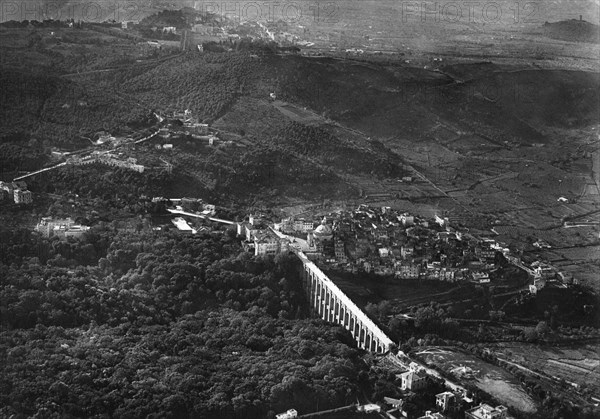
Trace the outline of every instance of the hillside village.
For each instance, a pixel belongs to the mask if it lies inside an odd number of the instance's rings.
[[[525,265],[518,254],[511,250],[503,243],[490,238],[478,238],[452,227],[446,217],[437,216],[433,219],[427,219],[385,207],[376,209],[363,204],[354,211],[331,213],[319,221],[308,218],[284,218],[280,222],[270,223],[259,216],[250,215],[247,221],[237,223],[237,234],[245,237],[244,247],[256,255],[272,255],[289,251],[290,247],[299,248],[310,258],[326,269],[356,273],[367,273],[409,280],[434,280],[452,282],[469,281],[480,285],[501,278],[500,268],[511,263],[527,270],[531,279],[529,291],[533,293],[550,284],[561,286],[573,283],[573,277],[564,273],[541,260]]]

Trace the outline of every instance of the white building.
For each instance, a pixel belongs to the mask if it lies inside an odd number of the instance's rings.
[[[255,256],[262,255],[272,255],[272,256],[289,251],[289,240],[281,239],[270,232],[266,231],[262,231],[254,236],[254,244]]]
[[[435,222],[441,226],[443,227],[449,225],[449,219],[446,217],[443,218],[437,215],[435,215]]]
[[[65,219],[54,219],[50,217],[45,217],[40,220],[35,229],[35,230],[47,238],[55,236],[58,237],[68,237],[81,238],[89,229],[89,227],[75,224],[75,223],[70,217]]]
[[[6,182],[0,181],[0,189],[6,192],[10,198],[14,200],[15,203],[20,204],[28,204],[33,202],[33,198],[31,192],[27,190],[27,185],[24,181]]]
[[[498,406],[495,408],[487,404],[480,404],[480,405],[469,410],[465,411],[465,419],[507,419],[507,413],[508,409],[504,406]]]
[[[32,194],[30,191],[18,189],[14,189],[14,202],[18,204],[29,204],[33,202]]]
[[[313,230],[313,223],[312,221],[308,221],[304,219],[297,219],[293,221],[293,227],[294,231],[300,232],[304,232],[305,233],[310,231]]]
[[[189,225],[186,220],[181,217],[177,217],[172,220],[171,221],[179,231],[186,233],[196,234],[198,230],[196,230]]]
[[[276,419],[292,419],[297,417],[298,415],[297,411],[294,409],[290,409],[283,413],[281,413],[276,415]]]
[[[410,226],[414,225],[414,216],[411,216],[407,214],[402,214],[402,215],[398,217],[399,221],[405,226]]]
[[[68,228],[74,225],[75,223],[70,217],[65,219],[54,219],[51,217],[43,217],[37,225],[35,229],[37,231],[43,236],[47,238],[53,235],[54,230],[57,228]]]

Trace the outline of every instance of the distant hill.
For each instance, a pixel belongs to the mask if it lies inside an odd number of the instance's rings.
[[[584,20],[571,19],[552,23],[546,22],[543,26],[544,35],[552,38],[576,42],[600,43],[600,28],[599,26]]]
[[[25,2],[13,2],[5,7],[0,14],[0,22],[11,21],[35,20],[40,21],[48,19],[64,20],[72,17],[75,21],[94,22],[101,22],[106,20],[125,21],[139,21],[165,8],[150,1],[146,2],[117,2],[110,0],[33,0]],[[194,4],[190,1],[182,0],[177,3],[177,9]]]

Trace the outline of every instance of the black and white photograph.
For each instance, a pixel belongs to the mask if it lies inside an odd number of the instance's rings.
[[[0,419],[600,419],[600,0],[0,0]]]

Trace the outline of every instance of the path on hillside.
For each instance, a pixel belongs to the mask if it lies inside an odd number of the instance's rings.
[[[120,70],[124,70],[129,69],[133,67],[143,67],[149,65],[162,63],[181,56],[185,53],[180,53],[164,57],[150,60],[146,60],[139,62],[117,66],[79,72],[68,73],[60,75],[60,77],[69,77],[89,75]]]

